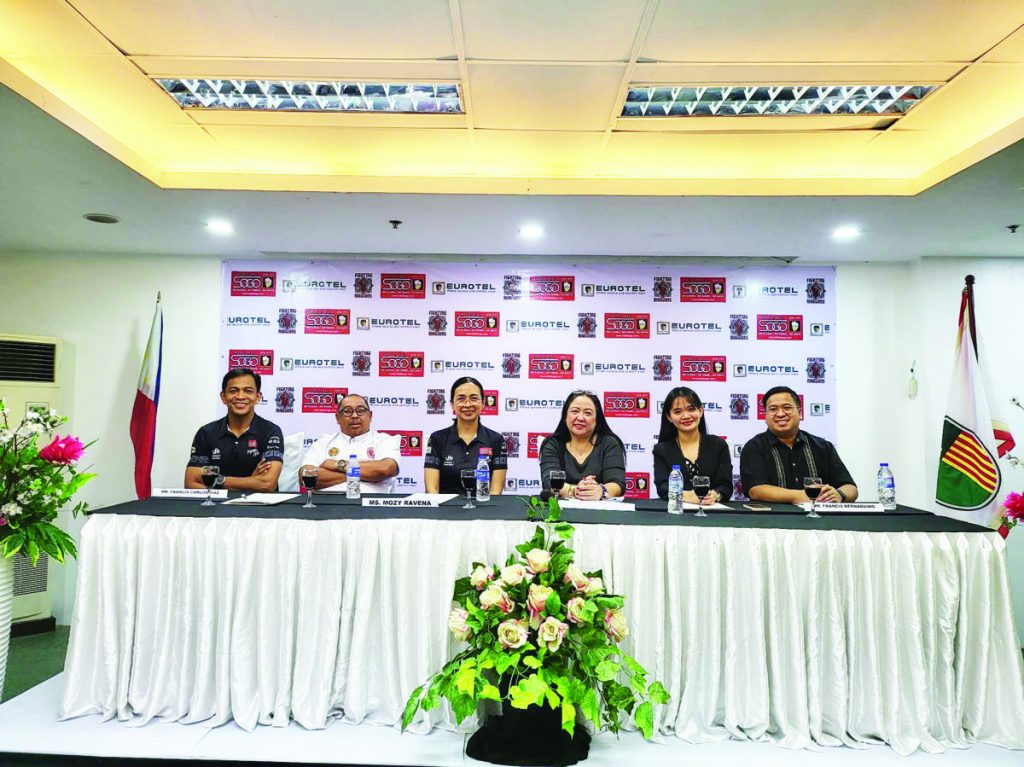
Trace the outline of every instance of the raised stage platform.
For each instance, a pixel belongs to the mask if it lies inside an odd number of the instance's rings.
[[[336,723],[323,730],[306,730],[293,723],[285,728],[260,727],[250,734],[232,723],[218,728],[154,722],[138,727],[92,715],[58,723],[56,716],[64,676],[60,674],[0,706],[0,763],[3,767],[27,765],[138,765],[145,767],[154,760],[187,760],[231,764],[427,765],[441,767],[484,764],[464,756],[466,736],[435,729],[427,736],[405,735],[390,727]],[[594,739],[586,767],[617,767],[642,764],[646,767],[722,767],[734,764],[756,764],[760,767],[813,767],[826,763],[831,767],[976,767],[1021,767],[1021,753],[986,745],[936,754],[915,753],[909,761],[885,745],[854,749],[844,747],[789,750],[775,744],[734,741],[694,745],[670,737],[648,744],[635,732],[618,737],[605,734]]]

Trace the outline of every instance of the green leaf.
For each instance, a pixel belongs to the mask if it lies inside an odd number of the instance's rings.
[[[28,540],[26,550],[27,550],[27,554],[33,566],[37,564],[40,554],[40,549],[38,544],[33,540]]]
[[[646,739],[650,740],[653,735],[653,709],[650,701],[646,701],[638,706],[634,715],[634,720],[637,726],[641,731]]]
[[[647,685],[645,678],[640,675],[631,674],[629,678],[631,687],[637,692],[639,696],[643,697],[646,691]]]
[[[592,687],[588,687],[583,695],[581,703],[581,711],[584,717],[598,727],[600,727],[600,708],[596,690]]]
[[[537,657],[533,656],[523,656],[520,661],[529,668],[538,669],[542,666],[541,661]]]
[[[646,677],[647,671],[628,654],[620,652],[619,654],[623,663],[632,673]]]
[[[574,526],[568,523],[560,522],[554,526],[555,533],[562,539],[566,541],[571,540],[574,533]]]
[[[521,653],[517,652],[513,654],[503,653],[495,655],[495,669],[498,675],[503,675],[509,668],[513,668],[518,665],[520,659]]]
[[[451,702],[453,711],[455,714],[457,723],[461,724],[463,720],[470,716],[475,712],[477,703],[474,697],[466,694],[456,696]]]
[[[501,701],[501,695],[498,687],[490,684],[485,684],[478,695],[478,699],[485,700]]]
[[[606,682],[614,680],[621,668],[620,664],[609,660],[603,660],[595,667],[595,673],[599,681]]]
[[[472,660],[463,663],[456,675],[455,681],[455,685],[459,692],[468,695],[472,695],[474,691],[477,672],[475,665]]]
[[[420,698],[424,689],[425,685],[421,685],[414,690],[407,702],[403,714],[401,728],[402,732],[408,727],[415,715],[419,707]]]
[[[571,735],[574,733],[576,712],[575,706],[570,702],[563,700],[561,707],[561,714],[562,728]]]
[[[561,509],[556,497],[551,497],[548,501],[548,511],[547,522],[559,522],[561,515]]]
[[[655,681],[649,686],[648,695],[651,701],[656,704],[666,704],[671,697],[661,682]]]
[[[552,591],[545,602],[545,610],[549,616],[556,613],[560,610],[562,605],[561,600],[556,591]]]
[[[510,688],[512,707],[524,709],[531,705],[541,705],[543,701],[548,688],[547,684],[536,675],[532,675],[521,680],[519,684]]]
[[[553,710],[557,710],[561,704],[561,698],[555,691],[548,688],[545,693],[549,707]]]

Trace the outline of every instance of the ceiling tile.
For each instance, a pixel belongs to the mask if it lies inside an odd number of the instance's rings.
[[[406,59],[439,58],[455,55],[448,3],[444,0],[303,0],[218,0],[156,0],[112,3],[107,0],[74,0],[76,9],[123,51],[131,55],[212,56],[261,58]]]
[[[530,61],[624,61],[629,57],[646,2],[639,0],[519,0],[510,13],[496,13],[493,0],[463,0],[460,6],[467,58]]]
[[[482,128],[555,130],[605,130],[619,92],[625,66],[556,66],[470,64],[469,72],[474,126]]]
[[[982,54],[1023,23],[1021,0],[860,0],[856,2],[823,2],[819,0],[788,0],[784,3],[771,3],[760,0],[733,0],[727,3],[661,0],[640,57],[669,61],[713,62],[866,61],[971,61]]]
[[[457,81],[460,77],[457,61],[348,61],[313,59],[246,59],[167,57],[161,56],[139,56],[130,58],[142,71],[153,77],[197,77],[269,79],[324,79],[405,82]]]

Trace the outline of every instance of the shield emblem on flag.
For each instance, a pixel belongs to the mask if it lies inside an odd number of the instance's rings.
[[[940,504],[949,508],[965,511],[980,509],[991,503],[999,491],[1001,480],[1000,471],[995,457],[977,435],[948,416],[944,422],[942,440],[941,458],[939,462],[936,500]]]

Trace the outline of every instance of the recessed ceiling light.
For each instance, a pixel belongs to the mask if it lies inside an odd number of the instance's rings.
[[[621,117],[726,117],[751,116],[859,115],[903,115],[935,89],[934,85],[904,84],[900,85],[763,85],[700,86],[672,85],[630,86],[622,111]]]
[[[230,222],[224,219],[215,218],[208,220],[206,226],[209,232],[217,236],[227,236],[234,233],[234,227]]]
[[[858,226],[850,224],[837,226],[831,233],[832,239],[839,242],[844,242],[854,240],[860,237],[862,233]]]
[[[521,226],[518,231],[520,237],[529,240],[534,240],[542,238],[544,234],[544,230],[541,225],[534,223],[528,223]]]
[[[96,213],[90,213],[83,216],[84,219],[91,222],[103,224],[116,224],[120,222],[119,218],[110,214]]]
[[[229,80],[209,78],[155,78],[157,82],[182,108],[261,111],[419,113],[464,114],[459,83],[401,83],[330,81],[250,80]]]

